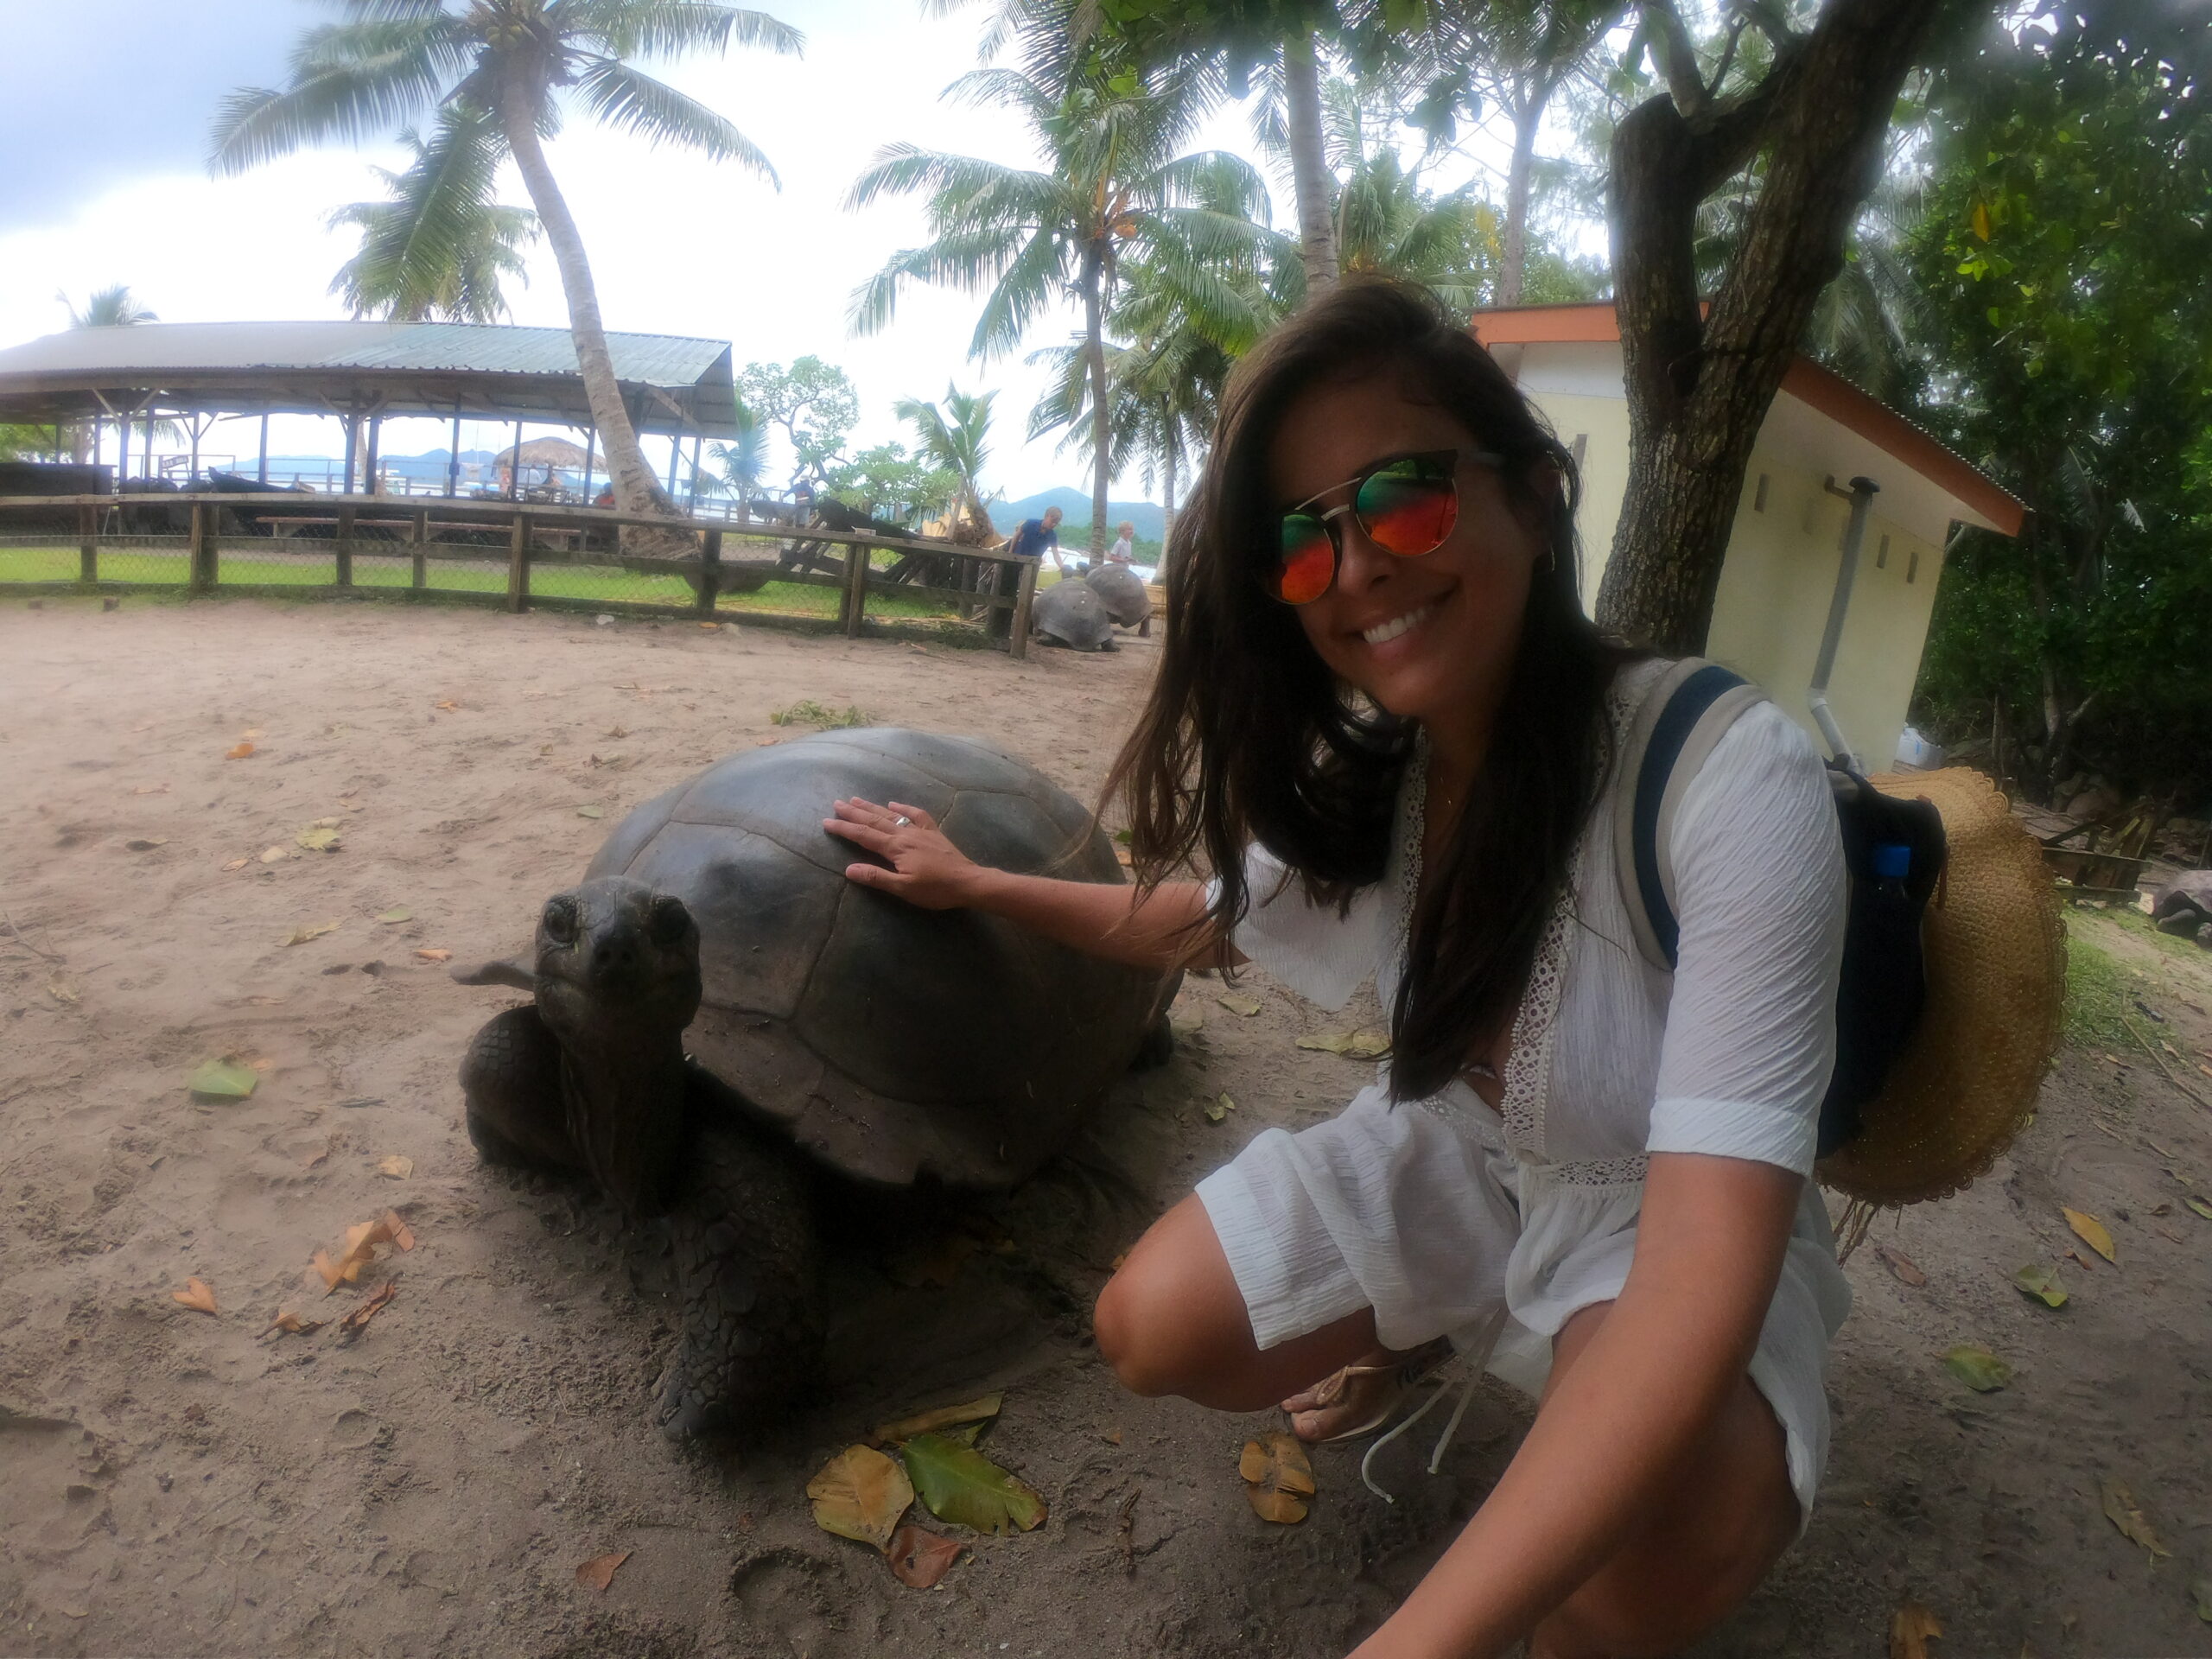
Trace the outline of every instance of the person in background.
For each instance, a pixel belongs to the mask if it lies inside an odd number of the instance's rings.
[[[1048,507],[1042,517],[1022,521],[1013,533],[1007,549],[1010,553],[1039,559],[1049,548],[1057,569],[1065,575],[1065,568],[1058,541],[1058,527],[1063,517],[1060,508]]]
[[[1133,563],[1135,525],[1133,522],[1125,520],[1116,526],[1117,538],[1105,556],[1108,563],[1124,566]]]

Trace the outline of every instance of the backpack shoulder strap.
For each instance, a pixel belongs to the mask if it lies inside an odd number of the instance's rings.
[[[1618,762],[1623,782],[1615,791],[1614,843],[1620,887],[1639,950],[1648,963],[1662,972],[1673,972],[1679,937],[1674,876],[1669,850],[1674,821],[1683,792],[1719,741],[1745,710],[1765,698],[1762,690],[1731,671],[1701,658],[1689,658],[1673,664],[1647,691],[1629,728]]]

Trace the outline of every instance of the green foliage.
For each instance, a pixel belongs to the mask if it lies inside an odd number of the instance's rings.
[[[873,716],[857,705],[849,705],[841,711],[813,699],[801,699],[785,707],[772,710],[769,716],[772,724],[780,725],[809,724],[821,729],[839,729],[869,727],[874,723]]]
[[[845,442],[858,420],[857,395],[845,371],[810,354],[795,359],[788,369],[778,363],[749,363],[739,376],[739,389],[745,407],[762,422],[780,428],[792,457],[792,476],[823,481],[842,454]]]
[[[520,245],[537,237],[537,217],[526,210],[499,205],[492,196],[505,144],[495,118],[480,107],[450,104],[439,111],[436,127],[427,143],[411,128],[399,136],[414,157],[404,172],[372,168],[387,191],[387,200],[351,203],[331,213],[327,224],[361,231],[361,247],[330,285],[355,316],[372,315],[399,321],[435,320],[494,323],[508,314],[500,279],[524,276]]]
[[[60,457],[66,448],[66,428],[52,425],[16,423],[0,423],[0,460],[24,460]]]
[[[2107,1048],[2129,1043],[2123,1020],[2130,1009],[2133,994],[2126,972],[2109,953],[2090,939],[2071,913],[2068,915],[2065,938],[2067,968],[2064,1007],[2066,1040],[2079,1046]]]
[[[138,302],[128,285],[118,283],[92,293],[81,313],[65,294],[56,294],[68,312],[72,329],[96,327],[127,326],[159,320],[156,313]]]
[[[1987,732],[1998,698],[2022,745],[2006,768],[2049,789],[2083,760],[2138,783],[2199,800],[2212,786],[2212,310],[2202,297],[2212,254],[2212,127],[2200,89],[2158,58],[2134,59],[2069,36],[2041,47],[2032,33],[2015,49],[1992,56],[1941,111],[1936,164],[1908,251],[1929,314],[1925,420],[2029,504],[2031,518],[2018,543],[1968,533],[1947,561],[1923,678],[1923,711],[1939,733]]]
[[[961,490],[958,474],[908,454],[903,445],[894,442],[874,446],[829,467],[822,474],[825,493],[868,515],[898,518],[909,524],[942,511]]]
[[[741,502],[749,501],[759,488],[766,464],[768,435],[765,418],[747,404],[740,402],[735,410],[734,423],[737,429],[735,437],[728,442],[717,442],[707,446],[707,458],[719,474],[719,481],[736,495]]]

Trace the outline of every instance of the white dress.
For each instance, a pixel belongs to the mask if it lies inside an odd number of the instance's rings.
[[[1835,1048],[1834,1007],[1845,916],[1846,881],[1834,810],[1821,760],[1801,730],[1770,703],[1739,716],[1684,791],[1671,847],[1681,943],[1674,975],[1651,969],[1637,950],[1616,871],[1609,777],[1535,955],[1495,1111],[1462,1080],[1431,1099],[1391,1106],[1383,1068],[1338,1116],[1299,1134],[1268,1128],[1198,1187],[1264,1350],[1368,1307],[1384,1345],[1404,1351],[1445,1335],[1465,1350],[1506,1313],[1490,1370],[1535,1395],[1548,1373],[1551,1338],[1578,1309],[1618,1296],[1633,1256],[1647,1153],[1694,1153],[1757,1160],[1808,1175]],[[1312,1002],[1335,1010],[1370,978],[1387,1009],[1403,971],[1408,911],[1418,884],[1425,768],[1418,757],[1407,775],[1386,878],[1357,895],[1348,913],[1310,905],[1276,859],[1255,847],[1245,863],[1250,909],[1233,938],[1240,952]],[[1851,1306],[1818,1186],[1807,1180],[1783,1271],[1748,1372],[1786,1430],[1790,1480],[1808,1518],[1827,1454],[1829,1420],[1823,1384],[1827,1344]],[[1607,701],[1617,734],[1666,664],[1649,661],[1622,671]]]

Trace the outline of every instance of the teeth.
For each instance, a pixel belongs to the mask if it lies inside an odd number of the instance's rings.
[[[1370,645],[1380,645],[1403,635],[1427,620],[1437,607],[1431,602],[1376,626],[1363,631],[1362,638]]]

